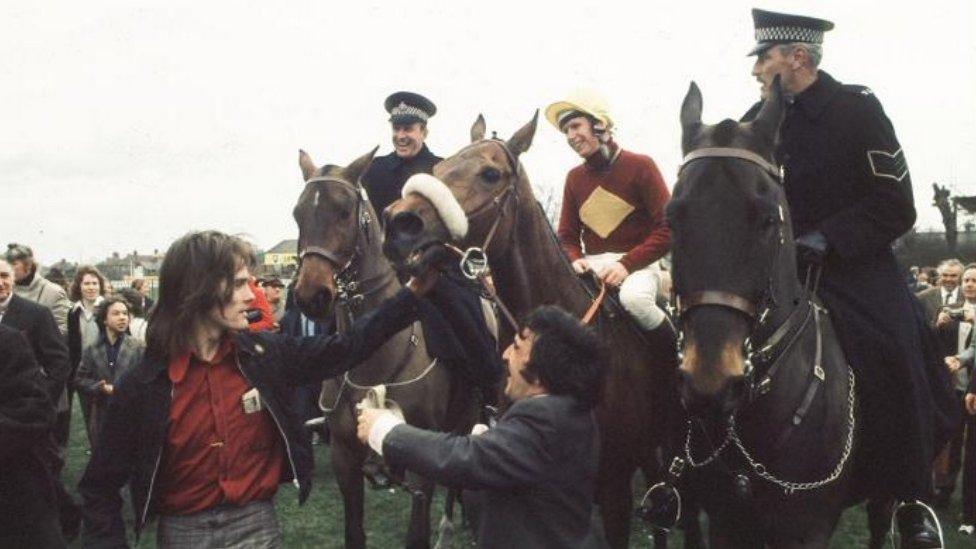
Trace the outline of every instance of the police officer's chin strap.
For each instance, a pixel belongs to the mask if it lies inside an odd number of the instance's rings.
[[[608,164],[613,161],[614,152],[610,146],[612,139],[612,132],[603,121],[598,121],[593,124],[593,132],[600,142],[599,151]]]

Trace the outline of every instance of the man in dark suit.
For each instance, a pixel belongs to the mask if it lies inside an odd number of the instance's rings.
[[[20,331],[27,337],[36,360],[40,366],[44,375],[45,386],[52,403],[56,405],[59,401],[65,388],[70,372],[67,347],[51,311],[45,307],[12,293],[13,277],[12,265],[0,258],[0,323]]]
[[[47,307],[14,294],[12,289],[14,282],[13,267],[4,259],[0,258],[0,325],[19,331],[26,337],[35,361],[41,370],[40,377],[51,404],[56,409],[65,404],[67,398],[66,387],[71,371],[67,346],[51,310]],[[43,454],[48,468],[54,476],[54,486],[63,532],[69,541],[77,536],[80,523],[80,512],[59,478],[64,462],[58,454],[58,446],[62,452],[67,443],[67,432],[61,438],[56,428],[52,434],[52,441]]]
[[[447,486],[483,491],[485,503],[478,534],[478,547],[580,547],[597,542],[590,527],[598,462],[597,426],[594,414],[606,354],[595,334],[566,312],[554,307],[543,307],[530,314],[522,331],[505,353],[509,376],[504,392],[513,403],[494,428],[479,426],[468,436],[422,430],[411,426],[388,410],[365,409],[360,414],[358,436],[396,468],[405,468]]]
[[[52,475],[47,465],[51,432],[55,416],[54,408],[46,394],[43,376],[23,335],[15,329],[0,324],[0,472],[0,547],[60,548],[66,546],[62,538]]]
[[[937,331],[940,340],[945,347],[943,357],[956,354],[957,346],[959,319],[953,317],[952,312],[957,310],[965,304],[962,292],[959,286],[963,271],[963,264],[958,259],[947,259],[938,265],[939,281],[937,285],[921,292],[917,296],[924,308],[927,319],[931,327]]]
[[[433,166],[442,160],[427,148],[425,141],[428,134],[427,122],[437,111],[436,106],[427,98],[413,92],[396,92],[385,99],[384,106],[390,117],[394,151],[387,155],[374,159],[367,171],[361,178],[369,200],[382,221],[382,212],[392,203],[401,197],[401,191],[407,179],[418,173],[431,173]]]

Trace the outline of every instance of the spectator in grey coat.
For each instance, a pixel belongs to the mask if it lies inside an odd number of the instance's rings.
[[[17,295],[45,306],[51,311],[62,334],[67,332],[67,315],[71,305],[63,288],[41,276],[40,268],[35,259],[31,248],[22,244],[10,243],[5,258],[13,267],[16,284],[14,290]]]
[[[75,383],[78,390],[90,397],[92,406],[89,427],[89,437],[93,447],[97,445],[105,411],[114,392],[115,384],[122,374],[135,367],[142,359],[145,347],[144,343],[128,334],[129,320],[128,304],[122,297],[114,296],[103,300],[96,309],[95,318],[100,330],[100,336],[97,342],[84,350]]]

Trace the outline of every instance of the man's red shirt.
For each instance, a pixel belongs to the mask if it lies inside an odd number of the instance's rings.
[[[284,446],[273,419],[266,409],[245,414],[242,396],[253,388],[237,366],[236,349],[230,337],[223,340],[212,362],[206,362],[189,353],[169,361],[168,372],[173,388],[169,431],[156,481],[158,485],[157,509],[161,514],[176,515],[192,514],[222,503],[240,505],[272,498],[282,478],[286,460]]]
[[[656,165],[650,157],[619,149],[619,156],[610,164],[598,153],[592,156],[583,164],[572,169],[567,176],[557,233],[563,248],[571,260],[581,259],[585,253],[591,255],[610,252],[625,253],[620,262],[630,273],[643,268],[665,255],[670,249],[670,229],[665,218],[665,207],[670,198],[670,193]],[[603,198],[624,203],[633,208],[605,237],[601,237],[581,219],[581,209],[599,188]]]

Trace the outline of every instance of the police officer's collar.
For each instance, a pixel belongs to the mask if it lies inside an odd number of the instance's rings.
[[[397,155],[395,151],[390,153],[391,162],[389,162],[388,167],[390,171],[398,169],[401,165],[416,162],[416,161],[426,159],[434,156],[427,147],[426,143],[424,143],[420,151],[414,156],[408,159],[405,159]]]
[[[805,90],[796,96],[793,101],[794,108],[801,108],[810,118],[817,118],[821,114],[832,97],[840,89],[841,84],[824,71],[819,70],[817,79]]]

